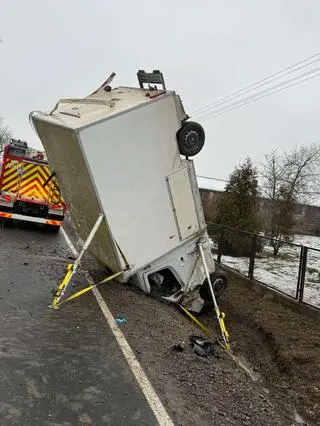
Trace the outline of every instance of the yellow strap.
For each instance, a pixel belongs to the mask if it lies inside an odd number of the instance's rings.
[[[78,297],[87,292],[91,290],[99,285],[110,281],[121,275],[124,272],[122,271],[121,271],[114,274],[95,284],[93,284],[83,289],[72,295],[66,299],[59,303],[57,303],[54,305],[52,304],[53,307],[57,308],[61,306],[63,304]]]
[[[220,313],[219,320],[220,326],[226,341],[225,345],[220,343],[224,348],[227,351],[231,350],[230,349],[230,342],[229,344],[230,339],[228,331],[227,332],[224,322],[225,313]],[[211,334],[207,327],[202,323],[186,309],[186,308],[179,304],[178,306],[196,323],[207,335],[211,337]]]
[[[194,322],[209,336],[211,336],[211,334],[209,330],[195,317],[189,312],[186,308],[179,304],[179,306]]]

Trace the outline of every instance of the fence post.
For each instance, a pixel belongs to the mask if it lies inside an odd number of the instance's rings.
[[[253,279],[254,271],[255,260],[257,248],[257,236],[258,235],[254,234],[251,239],[251,247],[250,260],[248,274],[249,279],[251,280]]]
[[[219,265],[221,262],[222,252],[224,237],[224,231],[222,230],[221,234],[219,236],[218,245],[217,262]]]
[[[300,303],[303,302],[304,289],[307,260],[308,247],[304,246],[301,246],[300,258],[299,269],[298,280],[296,294],[296,298]]]
[[[303,301],[304,294],[305,278],[306,273],[307,261],[308,247],[304,246],[303,255],[303,261],[301,274],[300,291],[299,298],[299,302],[302,303]]]
[[[296,300],[299,300],[300,291],[301,283],[301,276],[303,260],[304,248],[303,244],[302,246],[301,244],[300,253],[299,269],[297,282],[296,295]]]
[[[218,245],[217,261],[218,265],[219,264],[221,263],[222,249],[222,238],[219,238]]]

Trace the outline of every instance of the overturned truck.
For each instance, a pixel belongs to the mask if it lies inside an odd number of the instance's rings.
[[[221,274],[216,273],[209,242],[193,162],[190,158],[200,152],[205,142],[204,129],[198,124],[189,120],[179,96],[174,92],[166,89],[162,73],[155,71],[151,73],[138,71],[139,88],[126,87],[110,88],[114,74],[92,94],[83,99],[61,99],[49,113],[35,112],[30,115],[33,125],[43,144],[49,160],[67,202],[71,219],[79,238],[85,242],[100,214],[103,220],[90,246],[90,251],[113,273],[123,270],[122,281],[130,280],[151,295],[173,302],[177,302],[196,312],[200,312],[206,301],[211,299],[205,267],[209,273],[216,297],[223,292],[227,284],[226,278]]]

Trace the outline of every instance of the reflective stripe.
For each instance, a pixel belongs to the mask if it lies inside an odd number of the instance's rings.
[[[0,213],[0,217],[7,218],[11,218],[12,216],[12,214],[11,213],[1,212]]]
[[[62,223],[62,221],[46,220],[48,219],[36,217],[18,214],[15,214],[0,212],[0,216],[7,218],[11,218],[15,220],[19,220],[44,224],[47,224],[55,226],[60,226]]]
[[[45,223],[49,225],[57,226],[61,226],[62,222],[63,221],[48,220],[47,219]]]
[[[2,185],[2,191],[12,192],[15,196],[28,197],[32,199],[39,199],[45,202],[47,201],[51,204],[59,205],[62,209],[64,206],[64,200],[58,188],[57,182],[55,176],[51,181],[51,183],[43,187],[44,184],[51,174],[49,166],[44,164],[30,163],[23,161],[13,161],[9,159],[4,161],[4,169]]]

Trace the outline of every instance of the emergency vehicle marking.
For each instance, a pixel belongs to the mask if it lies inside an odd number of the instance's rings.
[[[3,184],[2,190],[8,192],[15,193],[19,192],[18,196],[23,197],[42,199],[46,199],[54,204],[60,204],[64,201],[58,190],[54,189],[55,178],[45,187],[42,186],[49,177],[51,173],[50,168],[46,165],[39,165],[32,163],[21,162],[8,159],[4,165]]]

